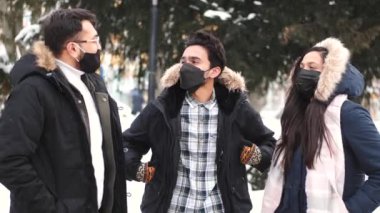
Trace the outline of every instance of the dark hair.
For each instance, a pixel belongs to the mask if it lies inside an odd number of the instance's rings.
[[[320,151],[322,146],[322,141],[327,138],[328,131],[325,124],[324,118],[324,114],[328,105],[328,102],[322,102],[316,99],[306,100],[300,95],[295,86],[296,77],[300,68],[300,64],[307,53],[314,51],[319,52],[324,61],[328,53],[327,49],[323,47],[313,47],[306,51],[301,57],[296,60],[292,69],[292,74],[291,78],[292,82],[286,101],[283,113],[281,117],[282,134],[281,135],[281,142],[276,149],[275,155],[276,153],[275,162],[277,163],[279,155],[283,152],[283,161],[285,172],[289,169],[295,152],[298,147],[300,147],[306,166],[313,169],[315,157],[320,155]]]
[[[91,22],[96,27],[96,18],[94,14],[87,10],[79,8],[75,8],[73,9],[59,9],[51,13],[42,23],[43,33],[46,46],[52,51],[54,55],[60,54],[66,42],[70,39],[76,36],[82,29],[82,21],[87,20]]]
[[[211,67],[214,67],[219,66],[223,72],[224,66],[225,68],[226,60],[225,51],[223,45],[219,39],[214,36],[210,33],[201,30],[191,34],[185,44],[186,48],[193,45],[199,45],[203,47],[207,50],[208,54],[208,58],[211,64]]]

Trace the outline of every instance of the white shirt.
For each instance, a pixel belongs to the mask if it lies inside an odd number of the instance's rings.
[[[86,86],[81,79],[81,75],[85,73],[67,64],[60,60],[56,59],[57,64],[71,85],[75,87],[81,94],[84,100],[86,108],[89,121],[89,125],[91,148],[92,163],[94,170],[95,180],[96,178],[97,189],[98,207],[100,207],[103,196],[104,174],[104,162],[102,146],[103,138],[101,125],[99,115],[97,111],[95,103],[91,94]]]

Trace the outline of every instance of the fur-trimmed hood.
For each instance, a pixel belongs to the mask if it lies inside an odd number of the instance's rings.
[[[325,59],[323,70],[322,70],[314,96],[317,99],[324,102],[328,101],[331,97],[337,94],[346,94],[350,96],[360,96],[364,89],[364,80],[362,74],[353,66],[349,63],[350,55],[349,50],[345,47],[341,41],[335,38],[328,38],[320,42],[315,45],[317,47],[323,47],[327,49],[328,53]]]
[[[32,53],[37,56],[36,57],[37,59],[36,60],[37,66],[46,69],[48,72],[56,70],[57,67],[54,55],[53,54],[49,48],[45,45],[43,41],[38,41],[36,42],[35,42],[32,48]]]
[[[58,69],[57,67],[54,55],[49,48],[45,45],[43,41],[38,41],[34,43],[30,53],[25,55],[17,61],[11,71],[10,75],[12,86],[17,84],[28,76],[34,74],[45,75]]]
[[[218,78],[218,81],[223,85],[230,91],[238,91],[245,92],[247,91],[244,77],[239,73],[234,71],[227,67],[225,67],[221,74]],[[160,81],[162,87],[167,88],[174,86],[179,80],[180,76],[180,69],[182,65],[179,63],[172,65],[169,69],[168,68],[165,72],[163,76]]]

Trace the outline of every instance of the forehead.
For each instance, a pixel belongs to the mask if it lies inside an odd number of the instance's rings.
[[[323,64],[323,60],[319,52],[315,51],[314,51],[307,53],[304,57],[302,61],[302,63],[310,63]]]
[[[87,38],[88,39],[90,39],[97,35],[97,31],[96,30],[90,21],[86,20],[84,20],[80,23],[82,23],[82,31],[81,31],[78,33],[79,35]]]
[[[208,54],[207,49],[199,45],[194,45],[187,47],[184,51],[181,58],[186,58],[195,57],[199,58],[203,60],[207,60],[208,58]]]

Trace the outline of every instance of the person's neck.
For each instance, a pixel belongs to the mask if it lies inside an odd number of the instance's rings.
[[[56,57],[56,58],[69,65],[74,68],[79,69],[78,65],[70,55],[64,54],[62,54]]]
[[[214,86],[213,81],[207,81],[204,85],[198,88],[192,95],[192,97],[196,100],[201,103],[206,103],[211,100],[214,88]]]

